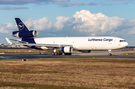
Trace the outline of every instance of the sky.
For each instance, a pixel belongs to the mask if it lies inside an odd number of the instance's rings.
[[[34,30],[38,31],[38,36],[36,37],[66,37],[66,36],[70,37],[74,37],[79,36],[79,37],[90,36],[108,36],[119,37],[125,39],[129,44],[129,46],[135,46],[135,9],[135,0],[0,0],[0,43],[8,44],[5,39],[7,36],[7,38],[18,39],[14,37],[13,38],[12,33],[13,31],[17,31],[18,29],[16,25],[15,18],[20,18],[30,30]]]

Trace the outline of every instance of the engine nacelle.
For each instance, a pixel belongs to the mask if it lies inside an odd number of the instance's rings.
[[[72,48],[69,46],[64,46],[66,47],[62,47],[60,50],[64,53],[71,53],[72,52]]]
[[[37,31],[32,31],[34,30],[26,32],[19,31],[15,31],[12,33],[14,37],[23,38],[29,37],[33,37],[37,36]]]
[[[90,50],[78,50],[79,52],[86,53],[90,53],[92,51]]]

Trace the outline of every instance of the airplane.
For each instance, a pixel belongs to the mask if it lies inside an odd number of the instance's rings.
[[[109,56],[112,56],[111,50],[113,49],[117,49],[122,48],[128,45],[128,44],[124,39],[117,37],[112,37],[106,36],[96,37],[92,36],[94,37],[47,37],[39,38],[35,38],[33,37],[37,36],[37,31],[33,30],[28,30],[28,29],[25,25],[21,20],[20,18],[15,18],[15,20],[17,24],[19,31],[13,31],[12,35],[15,37],[20,38],[21,38],[21,40],[9,39],[11,40],[19,42],[18,45],[23,45],[28,47],[31,48],[43,50],[52,50],[52,55],[63,55],[61,54],[68,55],[72,55],[73,51],[75,50],[79,51],[83,53],[90,53],[92,49],[93,50],[108,50]]]

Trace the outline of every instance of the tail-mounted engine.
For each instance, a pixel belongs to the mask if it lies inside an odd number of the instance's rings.
[[[37,31],[32,31],[34,30],[30,31],[26,31],[28,32],[22,31],[15,31],[11,34],[15,37],[22,38],[33,37],[37,36]]]

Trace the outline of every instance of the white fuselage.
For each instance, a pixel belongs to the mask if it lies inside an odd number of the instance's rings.
[[[63,45],[72,45],[74,49],[79,50],[108,50],[121,48],[127,46],[128,44],[124,39],[116,37],[46,37],[44,38],[35,38],[36,45],[37,44],[56,44],[60,45],[58,44]]]

